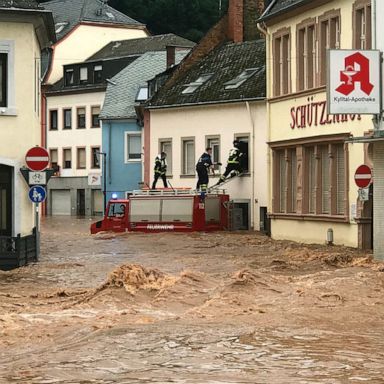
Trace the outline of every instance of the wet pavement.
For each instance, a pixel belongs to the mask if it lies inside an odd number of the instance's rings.
[[[384,383],[384,265],[372,261],[371,256],[344,247],[304,246],[289,242],[276,242],[258,233],[168,234],[103,234],[91,237],[88,232],[91,220],[64,218],[48,218],[43,221],[42,254],[39,263],[12,272],[0,272],[0,383],[193,383],[222,384],[227,383],[304,384]]]

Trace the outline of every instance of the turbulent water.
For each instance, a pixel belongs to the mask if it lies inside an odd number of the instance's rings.
[[[0,272],[0,383],[189,383],[222,384],[227,383],[304,384],[384,383],[384,298],[384,265],[373,262],[370,256],[342,247],[303,246],[288,242],[276,242],[256,233],[174,234],[104,234],[93,237],[88,234],[90,220],[65,218],[49,218],[43,223],[42,256],[39,263],[11,272]]]

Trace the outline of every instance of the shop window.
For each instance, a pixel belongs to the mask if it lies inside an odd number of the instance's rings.
[[[91,150],[91,167],[94,169],[100,169],[100,147],[92,147]]]
[[[91,107],[91,118],[92,128],[96,128],[100,127],[100,122],[99,118],[100,110],[100,106],[95,106]]]
[[[49,129],[52,130],[57,130],[58,128],[58,111],[56,110],[50,110],[49,113]]]
[[[82,129],[86,128],[86,108],[82,107],[83,108],[77,108],[77,127],[78,129]]]
[[[77,169],[85,169],[86,167],[86,148],[77,148]]]
[[[72,109],[64,109],[63,112],[63,129],[71,129],[72,127]]]
[[[67,148],[63,149],[63,168],[66,169],[71,169],[72,167],[72,151],[70,148]]]
[[[125,148],[126,158],[126,162],[133,161],[140,161],[141,159],[142,154],[141,135],[140,133],[132,133],[126,132]]]
[[[372,36],[371,13],[371,0],[359,0],[354,3],[353,10],[353,45],[354,49],[368,50],[372,48]]]
[[[274,82],[274,96],[278,96],[288,94],[290,91],[290,34],[286,29],[285,32],[276,34],[273,39],[273,52],[274,58],[273,62]]]
[[[298,83],[297,85],[298,91],[314,88],[316,84],[316,38],[315,23],[306,23],[306,25],[298,27],[297,34],[297,79]]]
[[[333,11],[320,17],[319,18],[319,26],[320,30],[319,37],[320,35],[319,44],[319,66],[320,70],[319,79],[320,85],[322,86],[326,84],[327,76],[327,51],[330,49],[340,49],[340,11]]]
[[[185,175],[194,175],[195,173],[195,140],[193,139],[182,139],[182,174]]]
[[[161,139],[160,142],[160,152],[165,152],[167,155],[167,159],[166,157],[167,163],[167,176],[171,176],[172,174],[173,166],[172,141],[171,139]]]
[[[307,215],[316,216],[346,216],[347,197],[346,192],[346,172],[347,154],[342,143],[333,143],[318,145],[299,145],[293,148],[275,149],[273,157],[274,177],[273,196],[274,200],[273,209],[274,213]],[[300,200],[300,212],[298,212],[298,189],[301,189]],[[302,171],[298,174],[298,168]],[[300,165],[298,160],[300,155]]]

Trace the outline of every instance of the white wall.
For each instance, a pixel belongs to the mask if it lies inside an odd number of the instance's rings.
[[[148,35],[145,30],[137,28],[132,28],[110,27],[99,25],[80,25],[53,46],[54,52],[52,69],[49,76],[46,80],[47,84],[52,84],[58,81],[63,75],[63,66],[67,64],[82,62],[91,56],[112,41],[125,40],[137,38],[147,37]]]
[[[47,97],[47,149],[58,149],[58,163],[60,166],[60,176],[68,176],[75,177],[88,176],[88,173],[100,173],[100,170],[91,169],[91,147],[96,146],[101,146],[102,139],[101,127],[97,128],[91,128],[91,106],[102,106],[104,101],[105,92],[98,92],[96,93],[90,93],[73,95],[51,96]],[[77,169],[76,147],[86,147],[86,169]],[[77,129],[77,107],[86,107],[86,129]],[[72,129],[63,130],[63,109],[72,108]],[[63,148],[72,148],[72,169],[63,169]],[[58,131],[53,131],[49,130],[49,111],[58,109]]]
[[[254,225],[255,229],[259,229],[259,206],[267,206],[268,197],[267,182],[267,144],[266,107],[264,102],[251,102],[249,111],[245,102],[239,103],[194,107],[165,109],[161,110],[151,110],[150,119],[151,141],[151,182],[153,178],[153,172],[154,160],[159,151],[159,140],[163,138],[172,138],[173,164],[171,183],[174,188],[183,187],[196,188],[197,177],[182,177],[181,172],[182,163],[181,154],[181,141],[183,137],[195,137],[195,163],[205,150],[206,146],[206,136],[220,135],[220,153],[222,163],[221,172],[224,172],[227,159],[235,136],[243,134],[250,136],[250,174],[232,181],[225,185],[225,188],[233,199],[246,199],[251,201],[251,220]],[[219,177],[211,178],[210,185],[216,183]]]

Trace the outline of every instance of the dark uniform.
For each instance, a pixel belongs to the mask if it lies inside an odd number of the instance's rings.
[[[196,165],[196,169],[198,176],[198,180],[196,189],[199,190],[200,188],[203,193],[207,190],[209,180],[209,176],[208,172],[210,167],[213,165],[211,155],[206,152],[205,151],[199,159]]]
[[[230,178],[237,176],[243,172],[243,160],[244,154],[241,150],[238,142],[234,141],[234,148],[230,150],[229,156],[224,174],[220,177],[218,184],[222,183],[226,180],[229,175],[229,179]]]
[[[152,189],[156,189],[156,185],[159,178],[161,177],[163,181],[164,187],[164,188],[168,188],[166,177],[167,166],[166,157],[160,154],[156,157],[155,161],[154,176],[154,180],[152,185]]]

